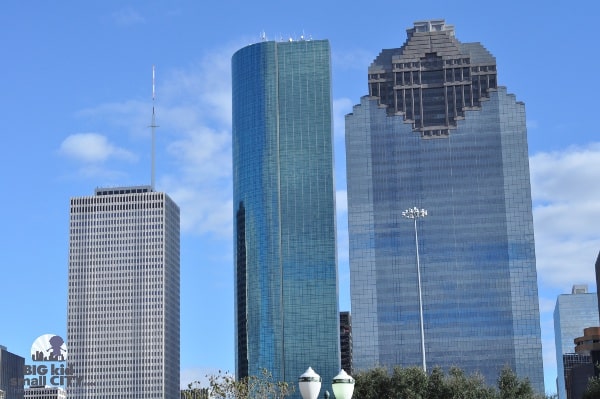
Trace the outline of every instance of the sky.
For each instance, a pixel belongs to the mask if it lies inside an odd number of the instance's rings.
[[[546,391],[555,392],[556,368],[552,314],[558,294],[570,293],[572,284],[588,284],[590,292],[596,292],[594,266],[600,247],[600,134],[597,120],[600,88],[597,20],[600,4],[593,0],[476,2],[472,1],[314,1],[133,1],[120,0],[47,2],[6,0],[0,13],[0,119],[3,139],[0,160],[0,344],[26,358],[36,337],[48,333],[66,336],[69,198],[94,194],[94,188],[150,184],[151,173],[152,64],[156,69],[156,190],[167,192],[181,207],[181,386],[219,370],[234,371],[231,137],[231,55],[240,48],[259,41],[262,31],[271,40],[311,38],[331,41],[337,205],[340,310],[350,310],[344,140],[344,117],[367,91],[367,67],[383,48],[400,48],[415,20],[442,19],[455,26],[456,36],[461,42],[481,42],[497,59],[498,81],[526,105]]]

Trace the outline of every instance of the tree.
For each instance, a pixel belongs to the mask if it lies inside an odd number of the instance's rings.
[[[450,369],[446,375],[441,368],[435,368],[428,374],[418,367],[401,368],[396,366],[390,375],[387,369],[381,367],[358,373],[354,376],[355,382],[354,398],[365,399],[513,399],[552,399],[543,395],[535,394],[528,379],[519,379],[511,369],[505,368],[499,375],[496,387],[487,385],[481,374],[466,375],[463,370],[455,367]]]
[[[514,371],[510,367],[505,367],[501,372],[498,381],[498,388],[500,392],[500,399],[534,399],[536,398],[530,383],[528,379],[519,379]]]
[[[372,369],[354,374],[355,384],[353,397],[363,399],[392,399],[390,388],[390,378],[387,369],[380,367]]]
[[[426,398],[428,385],[428,376],[421,368],[415,367],[403,368],[399,367],[395,367],[390,378],[391,392],[393,398],[414,399],[421,399]]]
[[[486,386],[482,377],[478,375],[466,376],[463,371],[457,368],[452,368],[447,376],[440,368],[434,368],[429,376],[420,367],[399,368],[395,367],[391,376],[385,368],[379,368],[357,373],[354,377],[356,381],[354,397],[362,399],[395,399],[399,398],[406,399],[497,399],[495,388]]]
[[[596,399],[600,398],[600,379],[597,377],[591,377],[588,382],[588,384],[585,392],[582,398],[583,399]]]
[[[496,387],[487,385],[481,374],[466,375],[463,370],[453,367],[446,373],[440,368],[434,368],[428,375],[419,367],[395,368],[390,372],[387,368],[379,367],[370,370],[359,372],[354,375],[355,381],[354,398],[361,399],[523,399],[550,399],[554,397],[535,394],[528,379],[520,379],[513,370],[507,367],[500,372]],[[184,399],[284,399],[294,392],[294,387],[284,382],[275,382],[270,372],[262,370],[260,376],[249,376],[238,381],[231,374],[220,372],[216,375],[208,376],[209,388],[200,388],[200,383],[196,382],[188,385],[189,390],[183,391]],[[598,389],[583,398],[588,399],[600,398],[596,392],[600,392],[600,380],[592,379],[587,390]]]
[[[427,388],[427,399],[444,399],[451,398],[451,392],[446,382],[444,373],[441,368],[435,367],[431,372],[428,379]]]
[[[452,367],[449,371],[448,376],[445,381],[449,392],[448,398],[457,399],[496,399],[497,396],[494,388],[487,385],[482,375],[478,374],[467,376],[464,371],[456,367]]]
[[[284,399],[294,392],[294,387],[285,382],[275,382],[269,370],[263,369],[258,377],[253,375],[238,380],[232,375],[226,372],[219,371],[216,375],[208,375],[209,384],[209,388],[195,388],[206,394],[206,398],[217,399]],[[199,381],[188,385],[188,389],[192,390],[193,384],[200,385]],[[184,396],[185,399],[197,399],[193,396]],[[202,395],[198,399],[206,399]]]
[[[188,389],[181,391],[182,399],[209,399],[209,393],[208,388],[201,388],[200,382],[196,381],[188,384]]]
[[[535,393],[528,378],[519,379],[515,372],[509,367],[505,367],[501,372],[498,379],[499,399],[555,399],[557,395],[547,395]]]

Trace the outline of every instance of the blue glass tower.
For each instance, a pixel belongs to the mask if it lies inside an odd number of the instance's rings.
[[[453,27],[439,20],[418,22],[408,31],[408,40],[401,48],[382,51],[369,68],[369,92],[346,118],[347,179],[354,367],[359,370],[381,365],[421,366],[422,362],[417,257],[414,222],[403,218],[402,211],[414,207],[427,209],[429,216],[417,221],[426,363],[428,368],[457,366],[469,373],[478,372],[484,375],[488,383],[494,383],[505,364],[512,367],[520,377],[528,377],[537,391],[544,392],[537,282],[524,105],[496,83],[496,60],[480,43],[461,43],[455,38]]]
[[[563,355],[568,354],[574,354],[575,350],[575,346],[574,339],[582,336],[584,328],[597,326],[598,322],[598,305],[596,293],[588,293],[587,285],[575,285],[572,289],[572,293],[559,295],[556,302],[554,313],[554,326],[555,344],[557,368],[557,379],[558,399],[567,399],[566,382],[566,373]]]
[[[332,111],[329,42],[322,40],[303,40],[286,42],[265,41],[242,48],[232,57],[233,123],[233,175],[235,228],[236,376],[258,375],[263,368],[269,370],[276,381],[286,381],[297,387],[298,378],[310,365],[323,379],[324,388],[339,371],[340,359],[338,297],[332,135]]]

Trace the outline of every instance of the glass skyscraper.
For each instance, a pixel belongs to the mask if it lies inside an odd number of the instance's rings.
[[[554,326],[555,344],[557,368],[557,393],[559,399],[567,399],[567,394],[565,381],[566,377],[564,359],[563,354],[575,354],[575,346],[574,339],[582,336],[584,328],[597,326],[599,313],[596,293],[588,293],[587,285],[575,285],[572,289],[572,293],[559,295],[556,302],[554,313]]]
[[[96,189],[95,195],[72,198],[70,202],[70,232],[67,342],[68,340],[68,366],[81,380],[81,386],[67,387],[69,398],[131,399],[136,398],[177,399],[180,395],[180,220],[178,207],[167,194],[154,191],[148,186]]]
[[[325,40],[301,40],[285,42],[265,41],[239,49],[232,58],[233,136],[233,188],[234,192],[236,376],[259,375],[262,368],[270,371],[276,381],[286,381],[296,387],[295,397],[299,397],[297,380],[310,365],[323,379],[324,390],[339,371],[340,359],[335,208],[335,194],[333,170],[331,80],[329,43]]]
[[[479,372],[493,385],[504,366],[509,365],[522,377],[528,377],[537,391],[544,392],[537,281],[524,104],[497,84],[496,60],[480,43],[461,43],[455,37],[453,27],[441,20],[416,22],[402,48],[382,50],[368,69],[368,93],[346,118],[346,149],[354,368],[360,370],[378,366],[421,366],[422,360],[417,255],[413,220],[403,218],[402,211],[415,207],[428,210],[428,216],[417,221],[422,296],[425,357],[428,368],[458,366],[468,373]]]

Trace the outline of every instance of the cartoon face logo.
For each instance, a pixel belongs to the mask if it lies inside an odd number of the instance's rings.
[[[31,348],[31,356],[33,361],[65,361],[67,358],[67,347],[62,337],[54,334],[46,334],[37,338],[34,342]]]

